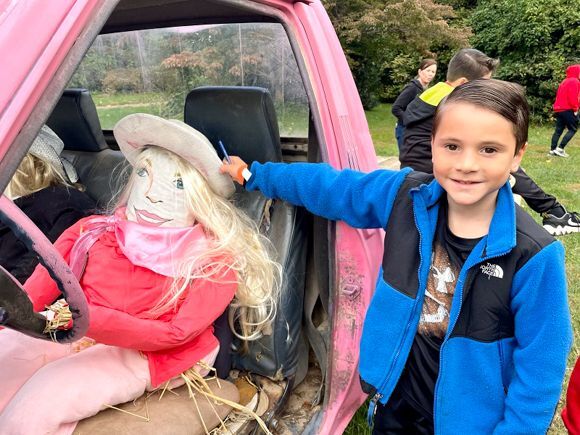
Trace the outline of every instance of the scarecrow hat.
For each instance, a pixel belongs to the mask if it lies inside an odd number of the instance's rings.
[[[223,197],[228,198],[234,193],[235,189],[233,182],[228,175],[219,173],[219,169],[222,163],[212,145],[204,135],[192,127],[178,120],[168,120],[149,114],[138,113],[126,116],[115,125],[113,133],[120,149],[131,165],[135,164],[139,150],[148,145],[158,146],[169,150],[192,164],[204,177],[214,192]]]
[[[73,165],[65,159],[60,156],[64,148],[64,143],[55,132],[46,125],[44,125],[35,139],[29,149],[29,153],[50,164],[64,177],[64,179],[71,183],[76,183],[78,180],[78,175]]]

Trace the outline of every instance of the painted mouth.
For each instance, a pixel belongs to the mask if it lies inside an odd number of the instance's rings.
[[[140,210],[134,207],[135,215],[136,219],[138,223],[148,225],[160,226],[167,222],[171,221],[171,219],[166,219],[153,213],[149,212],[145,210]]]

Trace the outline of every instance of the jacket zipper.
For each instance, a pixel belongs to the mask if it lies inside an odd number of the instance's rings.
[[[438,429],[436,420],[437,412],[438,395],[437,393],[439,385],[439,381],[442,377],[443,366],[442,365],[442,357],[444,348],[460,314],[463,301],[463,290],[464,286],[459,281],[457,288],[459,291],[459,308],[453,322],[449,324],[447,333],[440,348],[439,361],[439,371],[435,385],[434,400],[434,407],[433,414],[434,420],[435,434],[441,433]],[[482,258],[478,261],[468,266],[466,274],[465,283],[471,284],[470,275],[470,269],[486,261],[506,255],[511,251],[511,248],[496,255]]]
[[[376,393],[371,400],[369,406],[367,414],[367,423],[369,427],[372,427],[374,423],[374,419],[377,411],[377,403],[383,396],[382,394],[378,393]]]
[[[504,378],[504,360],[503,347],[501,343],[501,340],[498,340],[498,348],[500,360],[500,366],[501,374],[500,372],[501,377],[502,387],[505,395],[507,395],[508,389],[505,383]]]
[[[367,421],[371,421],[376,413],[376,402],[385,396],[381,392],[382,392],[390,379],[392,372],[401,353],[402,343],[400,343],[389,370],[383,381],[377,390],[377,394],[374,395],[369,406],[369,409],[367,417]],[[424,239],[418,224],[414,204],[413,205],[413,212],[415,224],[419,234],[419,257],[420,259],[418,275],[419,273],[419,279],[418,294],[422,288],[421,277],[421,273],[423,266],[423,257],[421,247],[421,242]],[[402,336],[404,340],[407,335],[416,311],[418,300],[418,295],[417,293],[412,309],[411,314],[407,322]]]

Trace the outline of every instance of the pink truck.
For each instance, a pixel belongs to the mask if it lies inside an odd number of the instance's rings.
[[[116,121],[129,113],[144,112],[183,120],[203,132],[215,146],[221,139],[231,153],[252,160],[327,162],[334,167],[370,171],[376,168],[376,157],[361,102],[340,44],[321,0],[18,0],[0,0],[0,190],[4,190],[41,126],[46,122],[65,142],[64,154],[75,167],[90,196],[103,207],[110,198],[115,169],[123,160],[110,130]],[[363,321],[378,271],[383,236],[380,230],[356,230],[340,222],[326,221],[282,202],[271,202],[240,192],[236,200],[260,225],[277,249],[285,276],[279,311],[271,334],[253,343],[247,355],[231,355],[231,375],[246,373],[269,394],[268,409],[262,416],[274,433],[341,434],[365,398],[358,379],[359,343]],[[77,281],[46,239],[5,196],[0,202],[0,217],[35,249],[52,272],[71,305],[82,312],[85,303]],[[94,416],[100,428],[113,428],[121,413]],[[154,420],[146,424],[136,418],[131,432],[156,433]],[[93,433],[95,423],[88,419],[76,428],[81,433]],[[86,316],[74,324],[78,338],[86,327]],[[163,428],[169,433],[182,433],[177,429]]]

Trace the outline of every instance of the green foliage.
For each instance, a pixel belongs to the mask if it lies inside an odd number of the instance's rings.
[[[107,71],[103,80],[102,83],[103,90],[108,93],[123,93],[138,92],[142,91],[142,84],[140,72],[134,68],[121,68]]]
[[[580,60],[578,48],[580,44],[580,9],[567,0],[552,0],[548,2],[541,0],[482,0],[469,19],[474,31],[472,41],[474,46],[489,55],[500,58],[501,64],[496,77],[525,85],[535,120],[547,120],[553,112],[551,108],[559,82],[565,78],[565,70],[567,66]]]
[[[325,5],[342,44],[365,108],[372,108],[382,99],[394,99],[404,85],[415,75],[420,59],[424,57],[430,57],[465,46],[471,33],[467,27],[454,23],[455,17],[452,7],[439,4],[432,0],[327,0]]]

